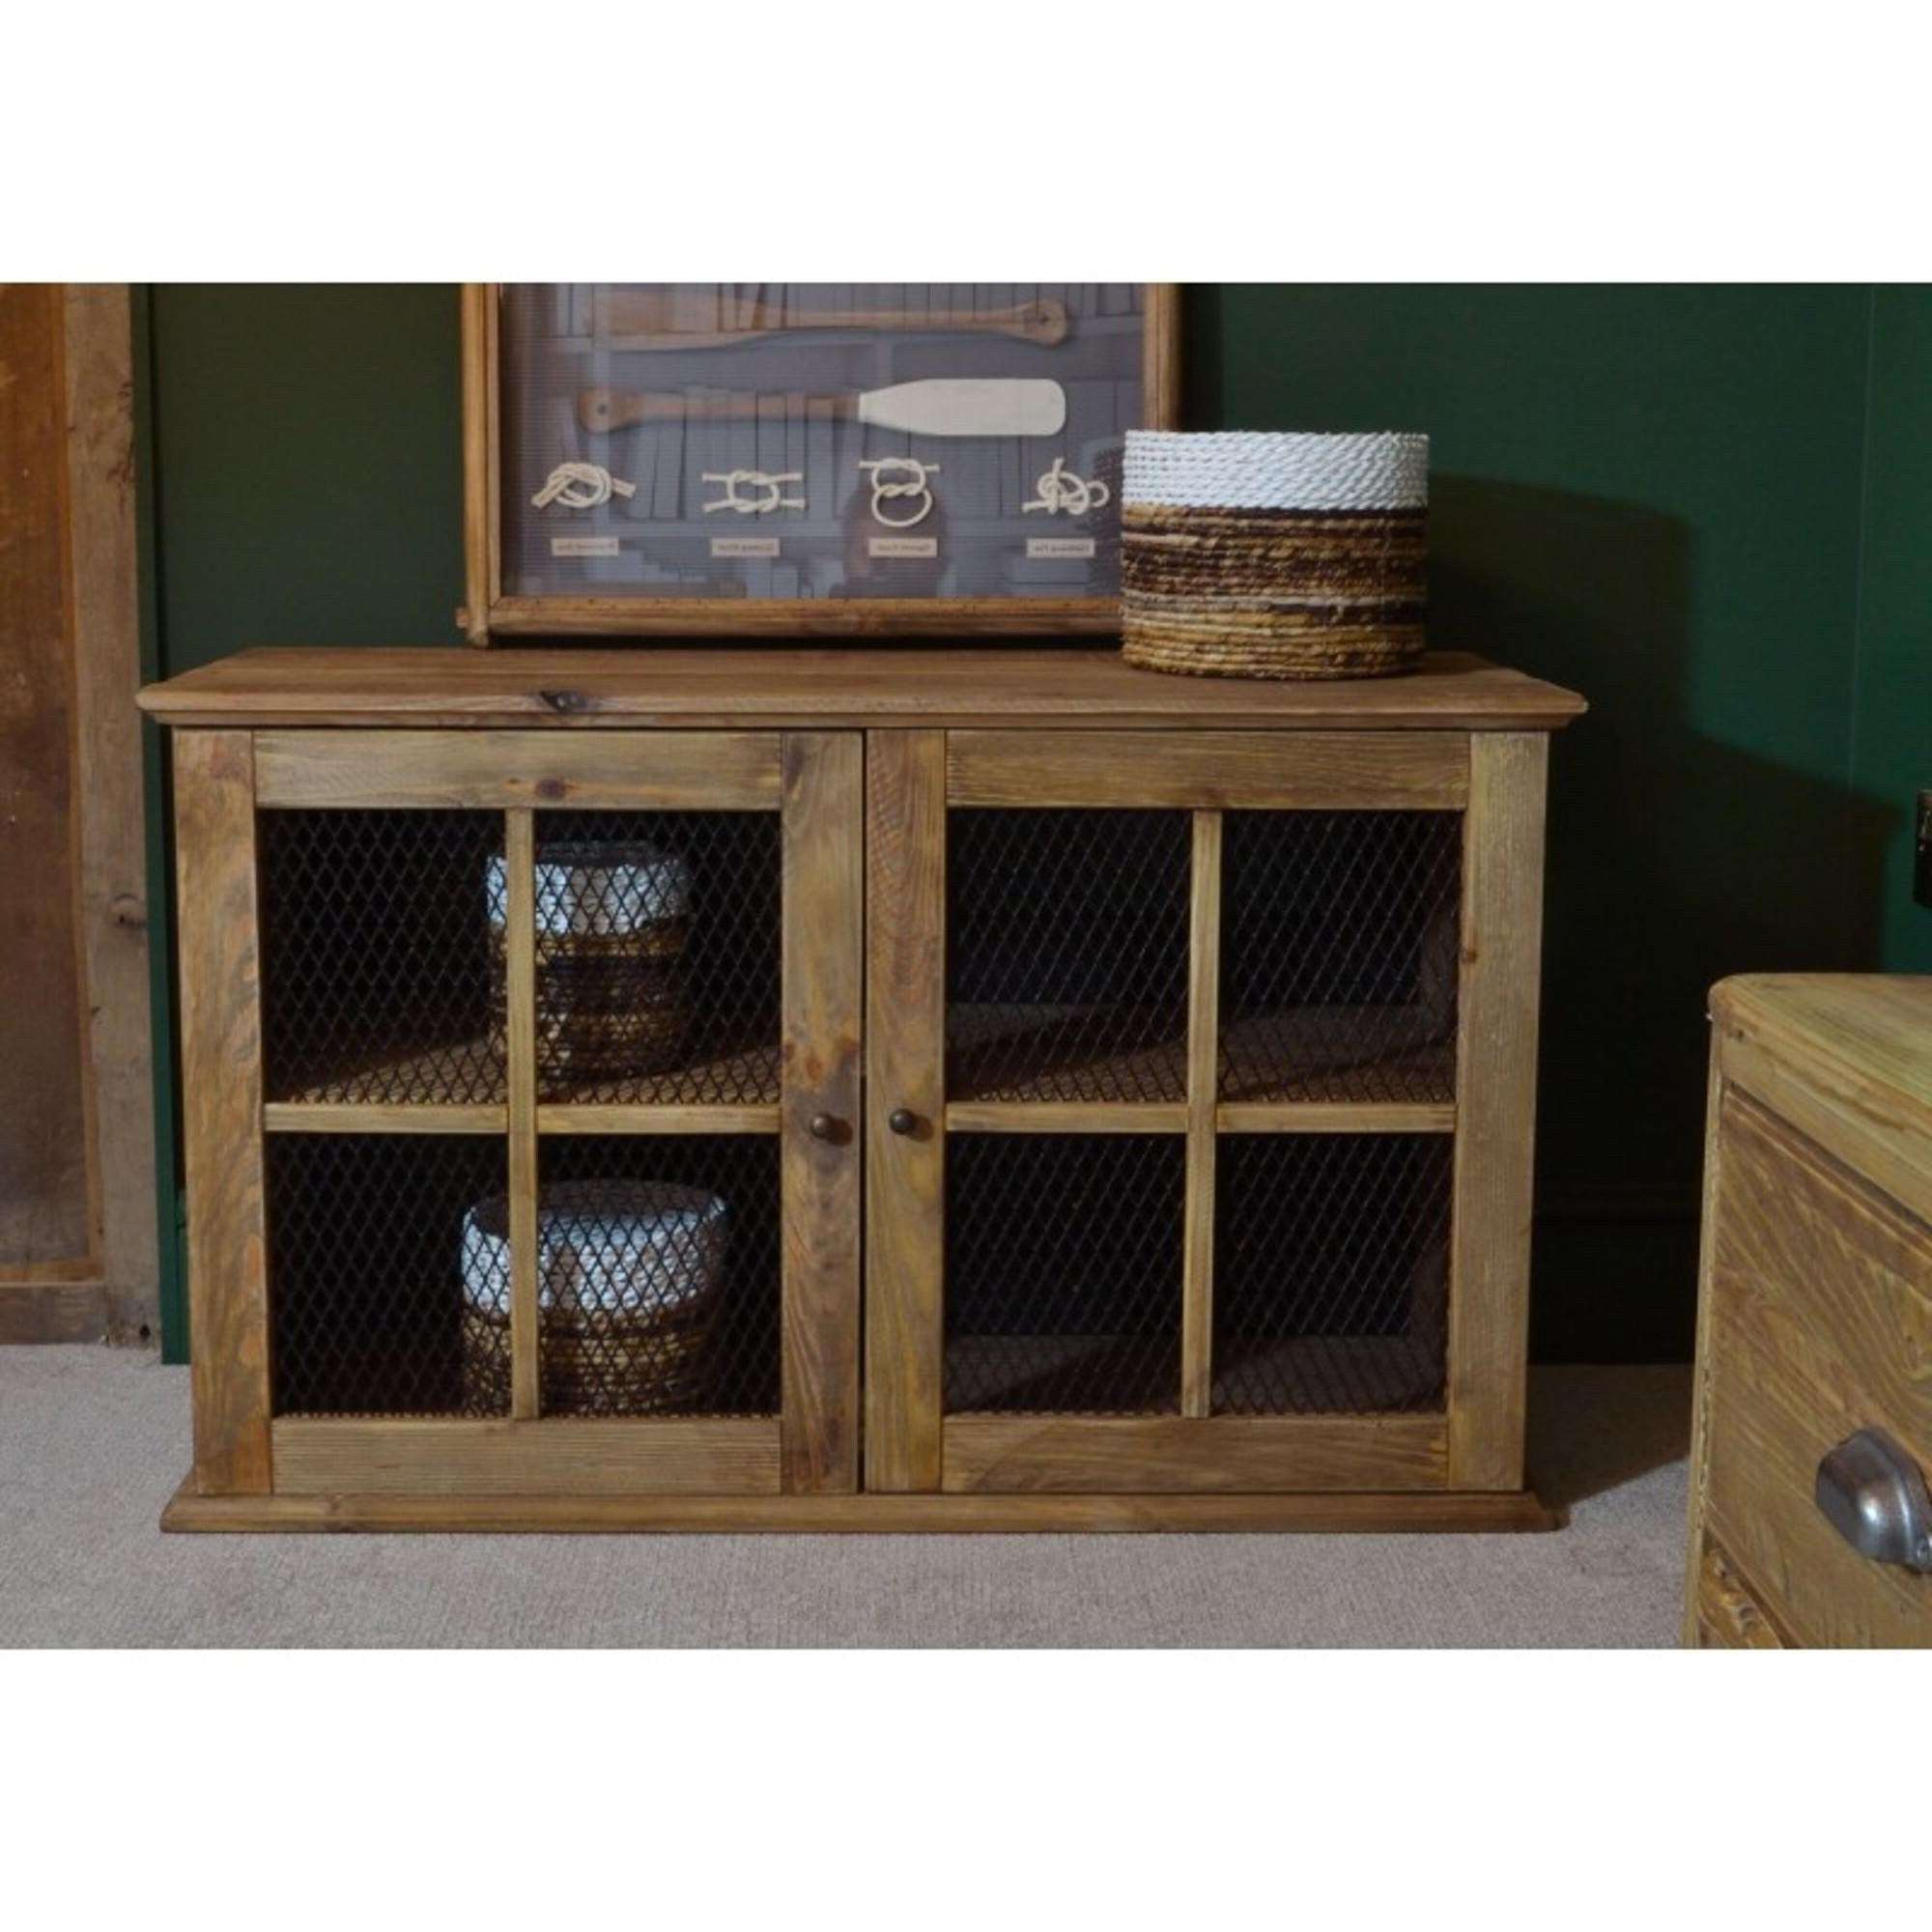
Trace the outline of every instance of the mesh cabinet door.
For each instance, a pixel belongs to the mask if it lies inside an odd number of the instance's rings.
[[[852,733],[493,733],[274,734],[258,772],[270,1405],[277,1490],[518,1494],[848,1490],[856,1486],[860,745]]]
[[[872,1377],[867,1396],[880,1453],[867,1465],[880,1487],[992,1492],[1395,1490],[1445,1484],[1463,820],[1467,741],[1362,733],[1347,745],[1290,733],[874,733],[869,793],[873,1106],[870,1226],[891,1261],[871,1273]],[[923,976],[938,971],[945,998],[927,1003]]]

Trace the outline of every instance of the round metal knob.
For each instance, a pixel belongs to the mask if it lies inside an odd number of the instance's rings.
[[[905,1136],[914,1133],[919,1123],[917,1116],[908,1109],[898,1108],[892,1112],[888,1120],[888,1125],[895,1134]]]
[[[830,1142],[838,1139],[840,1122],[831,1114],[821,1113],[812,1116],[809,1123],[809,1130],[812,1137],[822,1142]]]

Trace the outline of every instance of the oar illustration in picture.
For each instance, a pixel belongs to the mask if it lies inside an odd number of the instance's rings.
[[[1065,422],[1065,398],[1060,383],[1037,379],[931,379],[851,395],[789,399],[810,404],[815,412],[891,431],[939,438],[1054,436]],[[758,420],[768,399],[753,393],[642,393],[597,387],[580,393],[577,415],[585,430],[606,433],[636,424]]]
[[[1050,298],[1012,307],[983,310],[802,310],[765,300],[703,302],[686,294],[611,290],[596,293],[592,319],[598,340],[612,349],[658,351],[711,348],[754,340],[763,334],[803,330],[998,334],[1048,347],[1061,343],[1069,331],[1065,302]]]

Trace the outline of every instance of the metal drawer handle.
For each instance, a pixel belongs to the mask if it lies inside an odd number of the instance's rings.
[[[1898,1564],[1916,1572],[1932,1574],[1932,1503],[1922,1472],[1899,1443],[1882,1429],[1861,1429],[1824,1456],[1818,1467],[1814,1496],[1820,1510],[1850,1545],[1861,1554],[1879,1562]]]

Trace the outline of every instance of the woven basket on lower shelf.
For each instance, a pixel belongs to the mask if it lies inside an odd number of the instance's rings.
[[[689,933],[690,870],[682,858],[648,845],[604,841],[558,841],[544,844],[536,854],[534,894],[537,1064],[554,1079],[571,1083],[620,1081],[660,1072],[679,1064],[689,1020],[684,958]],[[507,874],[502,857],[492,858],[487,874],[494,1025],[502,1037],[506,999]]]
[[[726,1203],[702,1189],[667,1182],[590,1180],[545,1188],[538,1208],[539,1406],[551,1415],[644,1415],[702,1408],[706,1398],[711,1341],[723,1284],[726,1236]],[[483,1413],[508,1413],[512,1392],[507,1202],[497,1194],[470,1208],[464,1225],[462,1345],[466,1407]]]
[[[1424,649],[1428,438],[1409,434],[1349,435],[1131,431],[1127,437],[1122,494],[1122,650],[1128,663],[1163,671],[1278,678],[1330,678],[1382,675],[1407,668]]]

